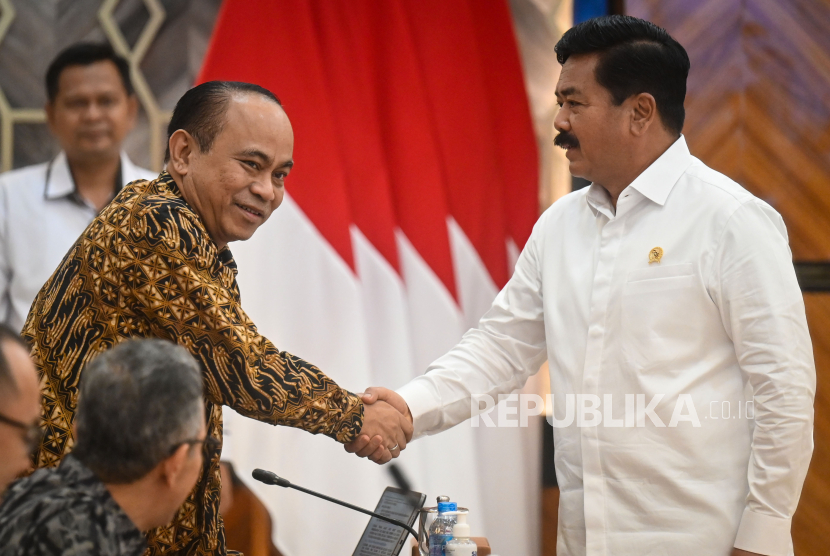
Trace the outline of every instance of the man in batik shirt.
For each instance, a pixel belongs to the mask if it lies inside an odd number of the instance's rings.
[[[53,466],[70,450],[79,376],[85,363],[97,354],[133,335],[167,338],[187,348],[203,365],[209,436],[222,439],[222,404],[254,419],[324,434],[344,444],[355,440],[358,434],[371,436],[377,450],[369,457],[380,464],[398,455],[411,435],[411,424],[389,405],[364,407],[359,397],[342,389],[316,367],[289,353],[281,352],[259,332],[241,308],[234,261],[227,243],[248,239],[282,202],[285,179],[293,165],[293,130],[277,98],[267,90],[245,83],[209,82],[189,90],[178,102],[168,129],[168,170],[152,182],[140,181],[128,185],[88,227],[36,298],[22,334],[33,344],[32,356],[45,378],[43,417],[47,433],[36,455],[36,467]],[[199,482],[171,524],[149,534],[150,553],[225,554],[224,534],[218,513],[220,484],[219,461],[221,448],[205,448],[206,463]]]

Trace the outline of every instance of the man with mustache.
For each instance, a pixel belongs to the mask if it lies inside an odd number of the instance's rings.
[[[171,524],[149,532],[149,554],[225,554],[226,546],[219,510],[222,406],[226,405],[245,416],[276,425],[292,426],[348,444],[361,433],[372,438],[372,460],[383,464],[404,449],[412,431],[411,423],[387,403],[365,407],[359,397],[342,388],[312,364],[279,349],[260,334],[241,307],[234,260],[228,243],[248,240],[282,202],[286,180],[293,166],[293,128],[276,95],[261,87],[247,83],[210,81],[186,92],[176,105],[168,130],[167,170],[152,181],[137,181],[124,188],[77,240],[35,300],[22,334],[33,346],[32,357],[44,377],[43,420],[47,432],[35,455],[36,467],[54,466],[72,449],[74,433],[72,429],[80,377],[89,359],[131,337],[158,337],[183,345],[200,363],[204,378],[207,434],[219,440],[218,445],[204,446],[204,462],[197,484]]]
[[[556,144],[566,149],[571,173],[593,183],[560,199],[542,215],[520,257],[513,276],[478,325],[421,376],[394,392],[380,388],[369,390],[363,401],[386,400],[414,419],[415,436],[438,433],[480,412],[475,395],[495,396],[517,390],[548,359],[554,406],[555,468],[561,496],[558,526],[557,554],[570,556],[709,555],[792,555],[791,524],[811,457],[815,368],[802,297],[795,275],[784,222],[772,207],[691,155],[682,134],[689,59],[683,47],[661,28],[630,16],[610,16],[586,21],[567,31],[555,48],[562,69],[556,91],[561,109],[555,119]],[[368,438],[360,438],[346,448],[361,455]],[[580,405],[568,421],[566,395]]]
[[[123,186],[138,179],[152,179],[157,174],[134,165],[122,148],[123,141],[134,125],[138,106],[131,82],[128,62],[105,43],[77,43],[63,50],[51,63],[46,74],[47,120],[50,130],[61,147],[60,153],[50,162],[18,169],[0,176],[0,319],[19,332],[35,296],[74,241]]]

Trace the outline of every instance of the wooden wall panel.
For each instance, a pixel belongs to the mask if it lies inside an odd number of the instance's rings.
[[[830,4],[830,0],[701,0],[694,2],[679,0],[627,0],[626,13],[650,20],[667,29],[688,51],[692,64],[688,85],[686,125],[684,131],[693,154],[714,168],[728,175],[774,206],[783,216],[790,232],[792,249],[796,260],[830,260],[830,110]]]
[[[819,377],[817,385],[814,441],[815,445],[811,465],[805,482],[801,500],[794,520],[792,532],[797,556],[816,556],[830,553],[828,542],[830,535],[830,379],[830,307],[830,294],[805,294],[805,301]]]
[[[626,13],[652,21],[668,30],[688,51],[692,66],[688,86],[685,133],[692,153],[712,167],[728,175],[779,210],[786,223],[795,260],[830,260],[830,71],[830,0],[695,0],[626,0]],[[830,530],[830,294],[808,294],[805,299],[817,365],[818,381],[816,404],[815,451],[793,526],[793,535],[797,556],[816,556],[830,553],[827,541]]]

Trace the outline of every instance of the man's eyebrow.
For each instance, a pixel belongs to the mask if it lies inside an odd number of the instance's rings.
[[[240,152],[239,156],[254,158],[258,159],[266,166],[270,166],[272,162],[272,158],[263,152],[257,149],[247,149]],[[294,161],[289,159],[278,166],[280,168],[293,168],[294,164]]]
[[[247,149],[240,152],[239,156],[254,158],[258,159],[266,165],[270,165],[272,161],[271,157],[261,151],[257,149]]]
[[[572,96],[580,94],[580,90],[572,86],[571,87],[567,87],[561,90],[557,90],[555,94],[558,97]]]

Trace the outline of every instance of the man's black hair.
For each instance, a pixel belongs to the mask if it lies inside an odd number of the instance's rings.
[[[650,93],[655,99],[659,115],[665,127],[676,134],[681,133],[685,117],[684,103],[690,63],[686,50],[662,28],[648,21],[625,15],[610,15],[587,20],[568,30],[555,46],[558,62],[563,65],[571,55],[598,53],[599,57],[595,72],[597,82],[609,91],[616,106],[637,93]]]
[[[225,116],[232,94],[239,93],[258,94],[282,106],[281,102],[276,95],[267,89],[255,84],[231,81],[209,81],[196,86],[187,91],[179,100],[174,109],[168,128],[168,146],[165,156],[165,162],[169,161],[169,138],[179,129],[187,131],[196,141],[201,152],[209,151],[215,138],[222,129],[225,122]]]
[[[17,384],[5,353],[5,345],[10,342],[17,344],[29,351],[29,347],[19,334],[6,324],[0,322],[0,398],[5,397],[6,393],[13,394],[17,392]]]
[[[69,66],[87,66],[100,61],[111,61],[116,67],[121,77],[124,88],[128,95],[132,95],[134,91],[130,76],[130,68],[126,59],[115,53],[111,45],[104,43],[81,42],[72,45],[61,51],[51,63],[46,74],[46,86],[49,102],[53,102],[57,96],[59,88],[59,81],[61,73]]]
[[[128,484],[142,478],[183,444],[200,440],[199,433],[205,421],[202,374],[198,363],[187,350],[169,341],[158,339],[130,339],[95,357],[84,369],[81,377],[74,425],[77,433],[73,454],[106,484]]]

